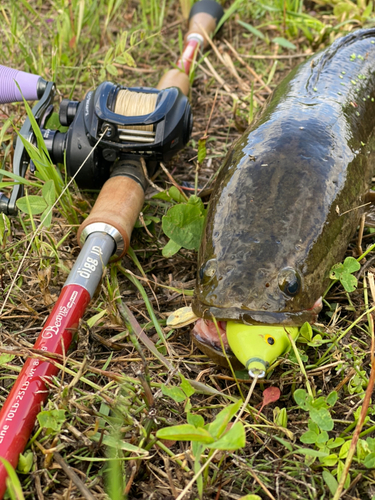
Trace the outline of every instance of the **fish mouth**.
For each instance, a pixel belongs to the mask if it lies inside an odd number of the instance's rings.
[[[278,312],[245,310],[237,307],[221,308],[205,304],[195,299],[192,305],[194,313],[198,316],[206,320],[210,320],[214,317],[219,321],[223,321],[234,320],[239,321],[247,325],[259,325],[263,324],[272,325],[301,326],[306,322],[315,323],[318,315],[323,306],[322,297],[315,301],[311,308],[298,311],[284,311]]]
[[[210,308],[205,311],[218,311],[215,315],[217,326],[213,323],[211,314],[202,315],[195,324],[191,332],[197,342],[206,346],[211,350],[215,350],[219,354],[223,355],[223,347],[228,355],[232,354],[227,337],[226,329],[227,325],[227,321],[232,319],[239,320],[238,316],[233,317],[227,316],[227,311],[231,311],[230,309],[226,310],[215,308]],[[256,320],[248,324],[278,325],[293,326],[300,327],[306,321],[311,323],[315,321],[318,314],[321,310],[323,305],[321,296],[310,309],[305,310],[294,313],[293,318],[286,313],[276,313],[271,317],[272,321],[264,321],[266,314],[262,312],[253,313]],[[249,312],[241,310],[241,312],[246,314]],[[225,315],[223,319],[223,311],[225,311]],[[292,318],[294,322],[290,322]]]

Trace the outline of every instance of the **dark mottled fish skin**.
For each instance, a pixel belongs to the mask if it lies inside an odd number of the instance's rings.
[[[199,255],[197,283],[193,309],[198,316],[211,319],[213,314],[219,320],[238,319],[247,324],[279,324],[300,325],[305,321],[313,322],[316,318],[315,303],[324,292],[332,265],[342,259],[364,209],[356,209],[363,204],[373,173],[374,151],[373,131],[375,124],[375,29],[357,31],[337,40],[332,46],[296,68],[277,88],[256,122],[236,143],[227,156],[219,174],[211,199],[205,230]],[[283,274],[292,268],[300,277],[300,291],[291,297],[279,288]]]

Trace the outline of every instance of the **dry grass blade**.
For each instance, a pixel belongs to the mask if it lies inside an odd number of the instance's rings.
[[[95,500],[95,498],[90,492],[83,482],[80,479],[71,467],[70,467],[59,453],[55,451],[53,454],[54,458],[64,471],[67,475],[73,482],[79,490],[84,498],[87,500]]]

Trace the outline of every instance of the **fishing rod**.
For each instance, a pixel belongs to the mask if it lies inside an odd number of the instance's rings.
[[[190,86],[189,70],[199,48],[206,48],[206,35],[212,35],[223,13],[222,7],[213,0],[203,0],[193,5],[189,18],[189,26],[182,55],[176,66],[163,76],[155,89],[139,87],[130,88],[104,82],[94,91],[89,92],[82,102],[63,100],[60,106],[59,115],[61,124],[69,127],[66,133],[44,129],[55,93],[55,84],[37,76],[0,66],[0,103],[20,101],[23,95],[27,100],[40,99],[32,111],[43,135],[48,152],[54,162],[63,162],[65,153],[68,173],[74,175],[79,188],[102,188],[90,214],[80,226],[78,236],[81,251],[35,344],[34,349],[50,354],[64,355],[68,350],[74,333],[101,279],[104,268],[112,257],[121,258],[127,252],[133,227],[143,206],[146,181],[141,162],[143,157],[150,176],[160,161],[168,160],[189,141],[192,124],[190,105],[187,98]],[[42,359],[28,357],[0,412],[0,457],[4,458],[15,468],[32,432],[37,416],[48,396],[48,383],[59,371],[55,365]],[[17,139],[14,160],[14,172],[24,177],[30,161],[21,140]],[[22,194],[22,185],[15,185],[10,197],[0,194],[0,211],[9,214],[17,213],[16,201]],[[30,120],[26,120],[19,134],[30,142],[35,142]],[[0,499],[5,494],[7,474],[5,467],[0,464]]]

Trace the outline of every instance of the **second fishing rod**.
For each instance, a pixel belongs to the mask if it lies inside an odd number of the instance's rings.
[[[21,94],[41,101],[32,110],[41,129],[48,152],[54,162],[62,162],[65,154],[68,173],[75,176],[78,186],[84,188],[102,188],[90,214],[81,225],[78,232],[78,240],[82,249],[56,303],[33,348],[50,355],[66,355],[75,331],[101,279],[104,268],[112,257],[119,259],[127,253],[133,228],[143,206],[147,175],[152,175],[159,162],[168,160],[189,141],[192,124],[190,105],[187,98],[190,86],[189,77],[190,66],[200,47],[205,47],[206,35],[212,35],[223,13],[221,6],[212,0],[203,0],[193,5],[184,50],[176,68],[170,70],[164,75],[155,89],[129,88],[107,82],[102,83],[95,91],[89,92],[83,101],[63,101],[60,107],[60,122],[69,127],[66,133],[44,129],[55,91],[55,85],[36,76],[0,67],[0,102],[19,101]],[[56,365],[44,359],[28,358],[0,412],[0,455],[16,468],[19,455],[25,448],[32,432],[37,415],[48,396],[48,383],[58,372]],[[0,210],[9,214],[16,214],[16,201],[22,194],[22,185],[17,185],[10,197],[0,195]],[[15,152],[16,174],[24,176],[29,160],[20,140]],[[30,120],[26,121],[20,132],[24,139],[34,142]],[[0,499],[5,492],[7,473],[4,466],[0,464]]]

